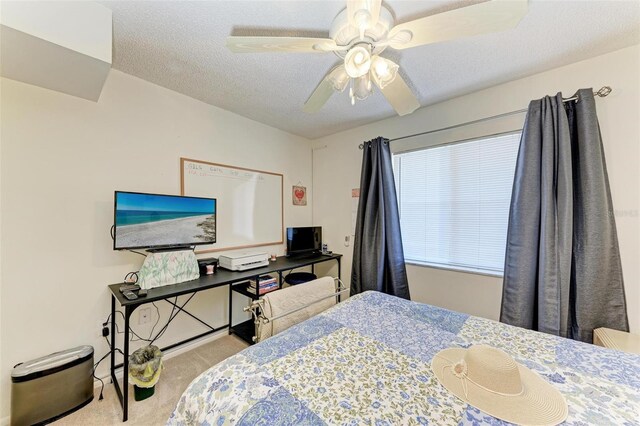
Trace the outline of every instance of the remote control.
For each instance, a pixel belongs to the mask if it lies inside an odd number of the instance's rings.
[[[147,295],[147,290],[145,289],[141,289],[142,290],[139,290],[137,295],[139,296],[137,297],[146,297]]]
[[[129,290],[125,290],[124,292],[123,290],[123,296],[129,300],[134,300],[138,298],[138,297],[136,294]]]
[[[126,284],[119,287],[120,292],[124,293],[126,291],[136,291],[140,290],[140,286],[134,284],[132,285],[131,285]]]

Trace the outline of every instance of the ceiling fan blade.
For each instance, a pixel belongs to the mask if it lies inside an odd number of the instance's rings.
[[[322,53],[341,49],[332,39],[324,38],[290,37],[230,36],[227,39],[226,46],[232,51],[238,53],[269,52],[307,52]]]
[[[404,49],[427,44],[505,30],[515,27],[527,12],[528,7],[527,0],[493,0],[418,19],[396,26],[390,30],[388,37],[388,44],[395,49]]]
[[[413,112],[421,106],[419,102],[410,89],[402,77],[398,73],[392,82],[382,86],[375,77],[373,81],[387,100],[400,116],[406,115]]]
[[[324,105],[335,91],[343,91],[348,82],[348,77],[344,68],[344,64],[340,64],[332,69],[323,79],[306,102],[302,110],[308,113],[313,113],[319,111]]]
[[[350,24],[358,28],[364,27],[362,31],[374,27],[377,23],[380,15],[380,11],[382,0],[347,0],[347,14]],[[362,13],[363,10],[368,12],[368,17],[366,13]]]
[[[329,99],[334,91],[332,84],[324,78],[320,83],[304,105],[303,111],[309,113],[314,113],[320,110]]]

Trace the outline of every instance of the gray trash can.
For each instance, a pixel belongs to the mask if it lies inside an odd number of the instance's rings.
[[[37,423],[50,422],[69,414],[81,408],[93,400],[93,377],[94,351],[92,346],[82,346],[55,353],[16,365],[11,372],[11,426],[32,425]]]

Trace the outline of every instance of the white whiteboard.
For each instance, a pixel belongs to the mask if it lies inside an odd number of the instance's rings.
[[[279,244],[283,244],[283,174],[243,168],[191,159],[181,158],[180,164],[181,172],[181,195],[216,198],[216,244],[203,246],[201,252],[224,250]]]

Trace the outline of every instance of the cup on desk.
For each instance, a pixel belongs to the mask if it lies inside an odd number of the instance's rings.
[[[206,265],[206,274],[209,275],[214,274],[215,271],[214,266],[215,265]]]
[[[272,261],[276,261],[277,259],[277,255],[275,254],[271,254],[270,260]]]

